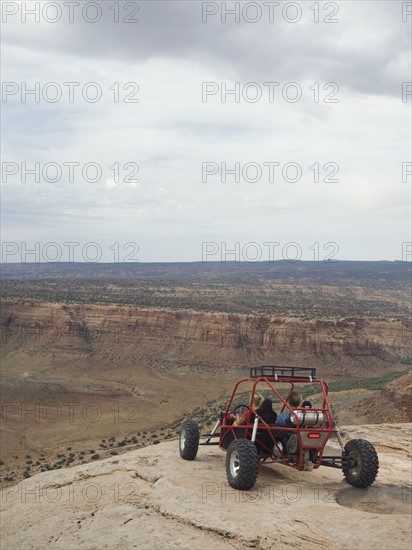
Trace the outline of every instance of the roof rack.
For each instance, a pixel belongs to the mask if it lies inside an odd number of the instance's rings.
[[[279,379],[277,378],[312,379],[316,379],[316,368],[312,368],[289,366],[259,366],[255,367],[250,367],[250,378],[258,378],[262,377]]]

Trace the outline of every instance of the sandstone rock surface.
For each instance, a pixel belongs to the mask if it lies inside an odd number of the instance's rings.
[[[225,454],[216,447],[200,447],[196,461],[184,461],[178,455],[177,440],[154,445],[98,462],[39,474],[1,493],[2,533],[2,547],[12,550],[51,548],[58,550],[133,549],[241,549],[246,548],[349,549],[358,548],[379,550],[410,549],[412,544],[411,531],[411,423],[348,427],[343,430],[345,439],[367,438],[376,446],[380,461],[380,469],[376,483],[367,490],[355,489],[343,482],[341,471],[324,467],[312,472],[301,472],[279,465],[261,465],[257,485],[249,492],[234,491],[228,486],[225,475]],[[329,446],[335,451],[339,448],[335,442]]]

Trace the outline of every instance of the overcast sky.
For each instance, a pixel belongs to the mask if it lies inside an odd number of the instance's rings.
[[[411,156],[411,38],[412,6],[409,1],[341,2],[153,2],[37,2],[37,14],[24,13],[35,8],[35,2],[2,2],[2,124],[3,128],[2,217],[3,261],[68,259],[69,242],[74,242],[73,259],[83,261],[81,250],[87,242],[97,243],[86,251],[87,260],[100,248],[100,261],[135,259],[142,261],[197,261],[230,259],[280,259],[301,254],[302,259],[378,260],[412,259],[411,237]],[[40,252],[20,257],[35,242],[40,243]],[[46,244],[55,241],[64,253],[59,259],[56,249]],[[24,167],[40,172],[24,174]]]

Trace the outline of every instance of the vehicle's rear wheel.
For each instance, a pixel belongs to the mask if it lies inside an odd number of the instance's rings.
[[[361,439],[356,439],[348,442],[345,446],[345,454],[348,458],[343,465],[343,473],[345,478],[352,486],[360,488],[365,488],[369,486],[374,482],[378,472],[379,466],[378,456],[375,449],[369,441]]]
[[[254,443],[247,439],[238,439],[231,442],[228,449],[226,457],[226,471],[228,482],[233,488],[241,490],[250,490],[254,485],[258,476],[259,462],[259,458],[257,449]]]
[[[199,443],[199,431],[198,426],[196,422],[192,420],[188,420],[183,423],[180,433],[179,438],[179,447],[180,455],[183,459],[188,460],[194,460],[197,454]]]

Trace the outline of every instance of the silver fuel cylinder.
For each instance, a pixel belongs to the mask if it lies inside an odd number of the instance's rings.
[[[293,410],[298,419],[300,427],[313,427],[323,423],[324,417],[323,413],[320,411],[313,411],[311,410],[307,411],[299,410]],[[296,425],[296,417],[291,413],[290,418],[292,424]]]

